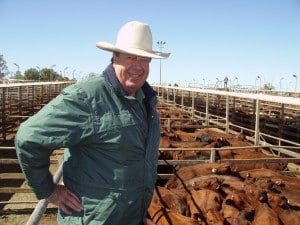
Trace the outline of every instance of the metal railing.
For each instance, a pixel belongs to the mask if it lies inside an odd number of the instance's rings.
[[[27,225],[38,225],[43,215],[46,211],[47,207],[49,203],[47,199],[41,199],[37,204],[29,219],[26,224]],[[61,181],[63,173],[63,160],[62,157],[59,161],[60,165],[55,174],[53,177],[53,180],[54,184],[58,184]]]

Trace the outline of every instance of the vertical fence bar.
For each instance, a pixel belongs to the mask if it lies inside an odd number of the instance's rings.
[[[195,104],[195,92],[192,92],[192,118],[194,118]]]
[[[182,109],[184,105],[184,92],[185,91],[181,90],[181,105]]]
[[[169,88],[166,88],[167,96],[167,101],[166,101],[168,104],[169,100]]]
[[[226,120],[225,129],[227,135],[229,132],[229,121],[230,123],[229,118],[229,97],[227,94],[226,99]]]
[[[176,103],[176,98],[175,87],[173,90],[173,104],[175,107]]]
[[[206,119],[205,117],[206,122],[206,126],[210,125],[209,124],[209,95],[210,94],[206,93]]]
[[[211,151],[210,162],[213,163],[215,162],[216,149],[211,149]]]
[[[260,122],[259,124],[260,120],[259,122],[260,114],[259,116],[260,112],[260,101],[258,98],[256,101],[256,107],[255,114],[256,112],[255,123],[255,146],[258,146],[259,144],[260,137],[259,137],[260,135],[259,130]]]

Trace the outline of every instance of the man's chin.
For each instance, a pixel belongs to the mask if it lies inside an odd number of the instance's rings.
[[[138,78],[136,79],[130,79],[126,84],[126,85],[131,87],[142,86],[144,82],[140,81],[142,80]]]
[[[136,91],[144,85],[140,84],[140,81],[139,83],[133,82],[129,82],[127,83],[126,84],[126,89],[128,90],[132,90]]]

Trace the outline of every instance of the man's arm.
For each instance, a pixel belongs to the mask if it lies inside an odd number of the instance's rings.
[[[90,109],[86,102],[85,92],[75,86],[73,86],[63,91],[62,93],[43,108],[35,115],[31,117],[20,126],[15,139],[15,144],[17,155],[19,159],[22,170],[24,172],[27,182],[32,188],[38,199],[48,198],[53,192],[56,187],[53,182],[53,178],[49,171],[50,160],[50,156],[55,149],[75,145],[93,132]]]

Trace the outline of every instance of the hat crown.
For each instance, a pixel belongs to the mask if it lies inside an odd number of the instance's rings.
[[[147,24],[136,21],[132,21],[127,23],[119,30],[116,42],[116,47],[125,49],[133,48],[148,51],[152,51],[152,34],[150,28]]]

